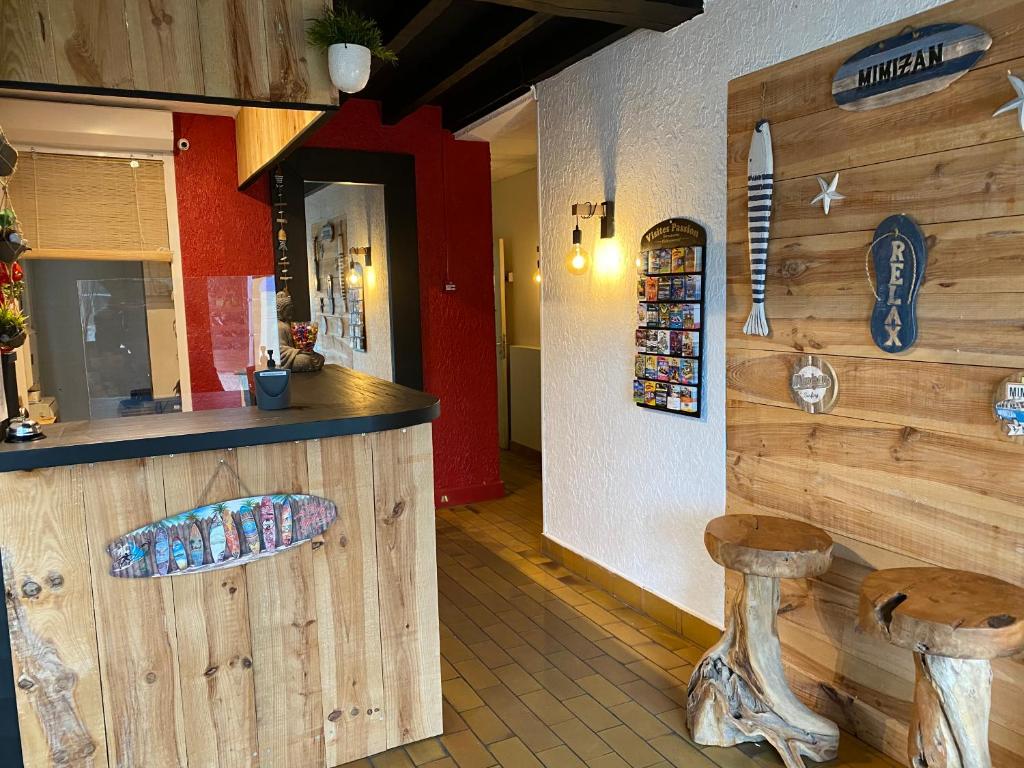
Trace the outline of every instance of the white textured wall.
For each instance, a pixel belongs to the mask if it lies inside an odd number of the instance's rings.
[[[727,83],[731,79],[940,4],[934,0],[705,0],[706,13],[666,34],[639,32],[539,85],[539,172],[543,265],[542,306],[544,498],[545,532],[557,541],[705,619],[722,625],[724,585],[721,570],[707,557],[702,539],[704,525],[725,509],[725,255]],[[704,414],[700,421],[638,409],[631,403],[635,317],[634,258],[640,236],[653,224],[675,215],[695,219],[708,229]],[[608,260],[584,277],[572,277],[564,267],[564,254],[571,242],[571,202],[615,198],[617,238],[623,258],[617,273]],[[585,245],[593,249],[597,227],[596,221],[583,223]]]

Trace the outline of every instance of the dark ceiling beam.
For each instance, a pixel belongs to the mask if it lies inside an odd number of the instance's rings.
[[[552,18],[548,14],[539,13],[532,15],[505,35],[442,80],[419,95],[401,104],[385,104],[384,121],[390,124],[396,123],[420,107],[434,102],[450,90],[536,30]]]
[[[530,85],[544,80],[629,34],[634,30],[603,23],[565,18],[554,18],[501,56],[482,67],[435,102],[442,108],[444,127],[454,132],[466,127],[529,91]]]
[[[658,31],[667,31],[701,13],[703,9],[703,0],[478,0],[552,15],[603,22],[633,28],[643,28]]]
[[[414,40],[427,30],[439,17],[445,13],[452,4],[452,0],[429,0],[393,37],[386,42],[386,46],[401,57],[402,51]],[[378,59],[374,59],[370,69],[373,74],[379,71],[385,64]]]

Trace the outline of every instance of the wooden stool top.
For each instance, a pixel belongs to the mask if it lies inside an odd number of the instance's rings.
[[[961,659],[989,659],[1016,654],[1024,649],[1024,589],[996,578],[976,573],[932,567],[890,569],[877,571],[866,578],[860,590],[859,624],[862,629],[878,633],[895,645],[921,653]]]
[[[768,516],[741,514],[715,518],[706,527],[704,540],[706,548],[715,561],[727,568],[747,574],[780,578],[799,578],[821,574],[828,570],[832,554],[832,539],[821,529],[798,521]]]

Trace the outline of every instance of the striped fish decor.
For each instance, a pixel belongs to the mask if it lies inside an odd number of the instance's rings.
[[[335,503],[321,497],[302,494],[275,494],[255,498],[249,497],[203,506],[143,526],[116,539],[107,548],[111,561],[110,575],[121,578],[157,577],[196,573],[242,565],[289,551],[325,532],[338,516]],[[243,541],[236,533],[243,531]]]
[[[833,80],[832,93],[837,105],[844,110],[863,111],[888,106],[943,90],[965,74],[978,63],[992,44],[990,35],[978,27],[966,24],[942,23],[917,29],[909,28],[898,35],[868,46],[855,54],[840,67]]]
[[[768,336],[769,330],[764,307],[769,233],[773,194],[773,159],[770,128],[767,120],[761,120],[755,127],[748,157],[748,244],[751,275],[752,307],[743,329],[745,335]]]

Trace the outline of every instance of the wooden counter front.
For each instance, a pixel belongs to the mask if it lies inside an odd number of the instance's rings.
[[[376,433],[13,472],[0,475],[0,537],[22,746],[26,766],[206,767],[327,768],[442,732],[440,666],[430,424]],[[112,578],[106,547],[111,540],[142,525],[204,504],[252,494],[300,493],[317,494],[336,502],[339,517],[324,535],[299,548],[234,568],[160,578]],[[217,471],[222,461],[236,472]]]

